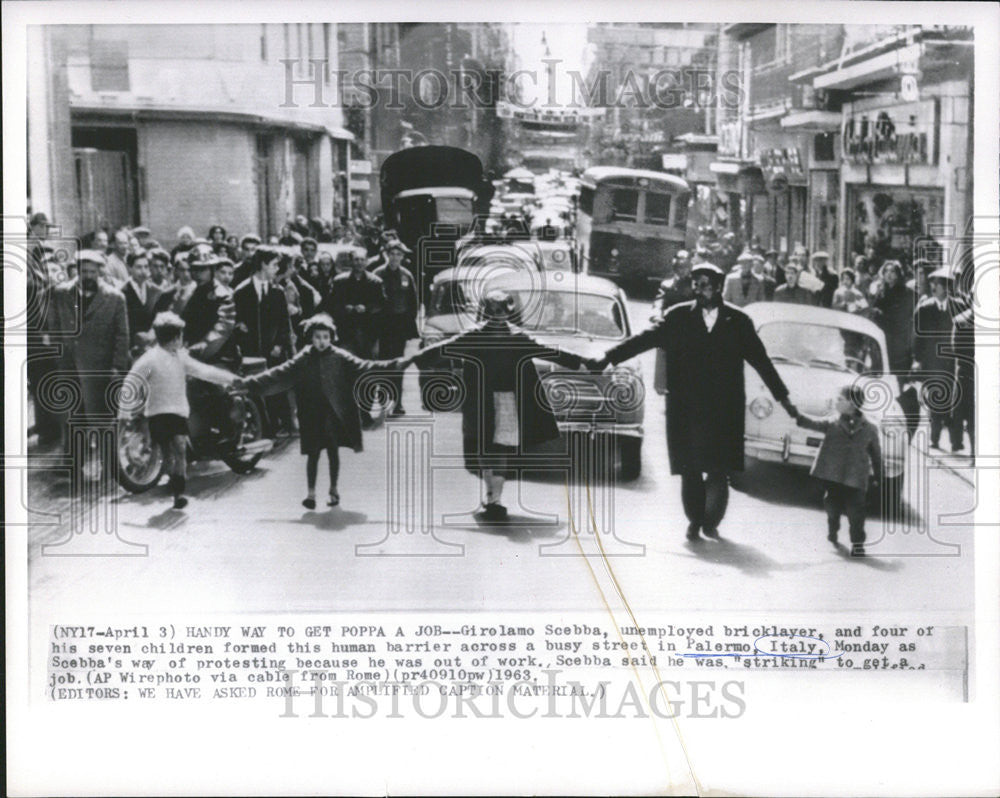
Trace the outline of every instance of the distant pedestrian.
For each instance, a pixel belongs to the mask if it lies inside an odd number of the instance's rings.
[[[136,404],[127,408],[128,412],[140,410],[147,421],[150,439],[162,448],[174,509],[182,509],[189,503],[185,496],[189,405],[187,394],[187,376],[225,386],[232,384],[234,376],[231,372],[197,361],[182,348],[185,323],[175,313],[165,312],[157,315],[152,326],[157,343],[136,361],[125,380],[132,386],[124,395],[136,397]]]
[[[750,251],[745,251],[737,257],[736,269],[726,275],[723,290],[723,301],[738,307],[743,307],[749,304],[766,300],[764,283],[753,272],[756,257]]]
[[[947,427],[953,453],[964,449],[961,422],[955,423],[954,407],[957,403],[957,385],[955,381],[955,364],[953,352],[953,338],[956,318],[965,310],[965,305],[951,294],[952,280],[948,268],[943,268],[929,274],[927,280],[932,294],[921,299],[914,312],[914,352],[913,377],[922,380],[922,395],[930,422],[930,447],[939,449],[942,430]]]
[[[855,287],[855,273],[853,269],[845,268],[840,274],[840,287],[834,292],[831,305],[832,309],[853,313],[859,313],[867,309],[869,305],[862,292]]]
[[[678,303],[692,300],[694,296],[691,277],[691,258],[687,250],[679,250],[674,258],[673,263],[673,274],[661,282],[656,296],[654,300],[654,320],[658,320],[669,308]]]
[[[873,470],[879,485],[883,485],[881,448],[878,429],[863,416],[864,392],[860,386],[850,385],[841,389],[834,401],[838,419],[828,420],[814,418],[797,411],[795,415],[798,425],[825,434],[810,473],[823,482],[825,490],[824,503],[828,520],[828,540],[837,545],[841,515],[847,516],[853,556],[864,556],[866,535],[864,528],[869,472]]]
[[[321,310],[330,314],[337,326],[340,341],[345,348],[362,358],[371,358],[377,339],[377,323],[382,314],[385,298],[382,281],[366,270],[367,257],[360,248],[350,255],[351,270],[336,276],[333,281],[331,295]]]
[[[784,268],[785,282],[776,288],[773,297],[774,302],[810,305],[816,305],[816,293],[799,285],[799,279],[801,272],[801,268],[796,260],[792,260]]]
[[[388,243],[383,249],[387,263],[375,270],[374,275],[382,281],[385,298],[385,305],[378,323],[379,353],[380,358],[394,358],[403,356],[408,341],[419,337],[416,321],[419,305],[414,277],[412,273],[402,265],[405,256],[410,250],[399,240]],[[395,388],[395,405],[391,415],[405,415],[402,394],[403,381],[401,372],[393,381]]]
[[[886,261],[882,267],[880,284],[872,303],[875,312],[875,321],[885,333],[888,353],[890,370],[900,378],[905,378],[909,373],[913,360],[915,295],[905,284],[902,278],[902,268],[898,261]]]

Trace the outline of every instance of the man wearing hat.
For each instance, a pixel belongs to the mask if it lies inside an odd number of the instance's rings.
[[[930,446],[939,449],[942,429],[948,427],[952,449],[955,453],[963,449],[962,430],[955,425],[956,385],[954,380],[955,362],[951,349],[956,317],[965,310],[964,304],[951,295],[952,277],[950,270],[945,267],[931,272],[928,278],[931,294],[920,300],[914,312],[914,353],[913,376],[923,381],[924,404],[930,418]]]
[[[126,374],[130,364],[128,323],[125,299],[121,292],[100,279],[106,258],[103,254],[92,250],[78,252],[79,276],[54,288],[49,327],[63,344],[59,370],[76,384],[83,403],[77,411],[89,415],[115,415],[116,410],[108,405],[108,390],[113,373]]]
[[[416,321],[418,309],[418,297],[413,274],[403,265],[404,257],[411,251],[399,239],[390,241],[382,248],[387,262],[375,270],[374,275],[382,281],[385,298],[385,303],[378,326],[379,342],[379,357],[384,358],[394,358],[403,356],[408,340],[419,337]],[[402,373],[393,376],[393,383],[396,389],[396,402],[392,415],[401,415],[405,413],[402,398]]]
[[[236,310],[232,290],[214,280],[214,270],[220,259],[206,243],[195,246],[190,252],[188,262],[192,277],[196,285],[181,315],[185,323],[184,342],[191,356],[209,363],[224,362],[235,363],[240,359],[233,334],[236,322]]]
[[[738,307],[742,307],[755,302],[765,301],[766,297],[764,283],[753,271],[757,256],[745,249],[737,259],[737,266],[736,270],[726,275],[723,290],[723,300]]]
[[[667,441],[671,474],[680,474],[682,501],[688,521],[687,537],[694,542],[701,532],[715,539],[728,502],[728,473],[743,470],[745,402],[744,363],[752,365],[776,399],[793,418],[798,412],[789,400],[788,391],[769,358],[749,316],[722,300],[724,272],[712,264],[702,263],[692,269],[696,299],[672,307],[658,323],[610,349],[602,359],[593,363],[594,367],[620,363],[656,346],[664,350],[666,358]]]

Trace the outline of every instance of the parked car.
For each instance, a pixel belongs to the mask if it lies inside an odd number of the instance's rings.
[[[814,417],[835,417],[834,398],[843,386],[856,384],[862,388],[867,401],[863,414],[880,429],[885,482],[883,489],[897,508],[902,489],[908,440],[905,415],[899,401],[898,381],[890,372],[885,335],[873,322],[855,314],[802,305],[762,302],[746,306],[744,310],[751,318],[770,356],[800,411]],[[749,457],[786,464],[810,469],[823,439],[823,434],[802,428],[775,403],[756,372],[746,366],[746,453]]]

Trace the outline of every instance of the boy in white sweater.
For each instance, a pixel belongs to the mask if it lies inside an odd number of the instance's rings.
[[[231,385],[236,375],[222,369],[200,362],[189,355],[182,347],[185,322],[173,312],[162,312],[155,317],[152,327],[157,343],[142,355],[133,365],[126,379],[128,387],[125,394],[136,398],[135,410],[141,406],[142,413],[147,419],[152,440],[162,447],[175,509],[183,509],[189,502],[183,494],[186,483],[187,438],[188,432],[187,423],[190,409],[187,397],[186,381],[188,376],[226,386]]]

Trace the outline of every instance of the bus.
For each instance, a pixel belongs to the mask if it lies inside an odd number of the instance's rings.
[[[675,253],[684,248],[691,189],[685,180],[667,173],[618,167],[592,167],[581,177],[576,229],[578,260],[584,272],[614,280],[622,284],[639,287],[649,281],[659,282],[666,277]]]

